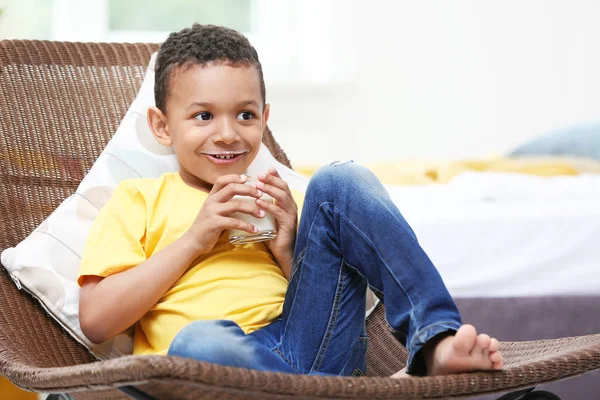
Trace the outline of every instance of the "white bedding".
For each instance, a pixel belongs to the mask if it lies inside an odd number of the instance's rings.
[[[421,244],[439,270],[451,294],[457,298],[476,297],[564,295],[600,295],[600,175],[586,175],[545,178],[516,174],[482,173],[465,173],[446,185],[412,186],[386,186],[392,198],[415,231]]]

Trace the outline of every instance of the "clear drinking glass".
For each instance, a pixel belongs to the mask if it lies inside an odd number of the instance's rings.
[[[235,213],[230,216],[247,222],[258,228],[258,232],[254,233],[233,229],[229,231],[229,237],[230,243],[237,245],[255,243],[274,239],[277,233],[276,226],[276,221],[273,215],[265,210],[265,216],[260,218],[244,213]],[[254,197],[235,195],[233,199],[255,204],[256,199]],[[245,184],[256,186],[257,180],[255,176],[249,176]],[[273,198],[264,192],[261,199],[268,202],[274,202]]]

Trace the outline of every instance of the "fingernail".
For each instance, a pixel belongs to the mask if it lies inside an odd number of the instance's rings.
[[[262,210],[259,211],[259,216],[262,217],[264,217],[265,216],[265,212]]]
[[[248,178],[248,176],[244,174],[243,174],[240,176],[240,180],[243,182],[245,182]]]
[[[273,167],[269,167],[269,172],[272,174],[276,174],[277,172],[275,168]]]
[[[262,191],[258,189],[257,188],[258,197],[262,197],[263,193],[263,191]]]
[[[256,233],[258,232],[258,228],[255,226],[254,225],[253,232]]]
[[[261,182],[257,182],[256,184],[256,188],[259,189],[257,190],[264,189],[264,184]]]
[[[265,179],[266,178],[266,174],[265,173],[261,173],[257,176],[261,179]]]

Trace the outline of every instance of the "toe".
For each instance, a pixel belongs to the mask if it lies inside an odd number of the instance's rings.
[[[490,345],[491,343],[491,339],[489,335],[485,334],[479,334],[477,337],[477,342],[476,349],[473,350],[477,351],[478,349],[485,350],[489,350]]]
[[[455,335],[453,342],[453,346],[456,351],[462,354],[469,353],[475,348],[477,341],[477,336],[475,328],[471,325],[462,325],[458,330]]]
[[[492,338],[490,344],[489,349],[490,353],[495,352],[499,350],[499,342],[496,338]]]
[[[498,352],[493,352],[489,354],[489,358],[492,362],[496,363],[502,361],[503,359],[502,355]]]
[[[408,378],[411,376],[406,373],[406,367],[403,368],[391,376],[391,378],[398,379]]]
[[[489,350],[486,348],[482,350],[481,357],[481,361],[479,362],[481,367],[482,368],[486,369],[491,367],[493,363],[492,362],[490,359],[490,357]]]
[[[498,362],[493,362],[492,365],[492,369],[497,370],[499,370],[503,368],[504,364],[503,360]]]

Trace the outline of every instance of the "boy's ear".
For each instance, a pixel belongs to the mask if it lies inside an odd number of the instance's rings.
[[[265,104],[263,112],[262,124],[263,132],[267,124],[270,114],[270,104]]]
[[[164,146],[168,147],[172,145],[172,140],[169,133],[167,123],[167,119],[165,115],[159,108],[155,107],[149,107],[147,114],[147,121],[150,128],[154,136],[159,143]]]

